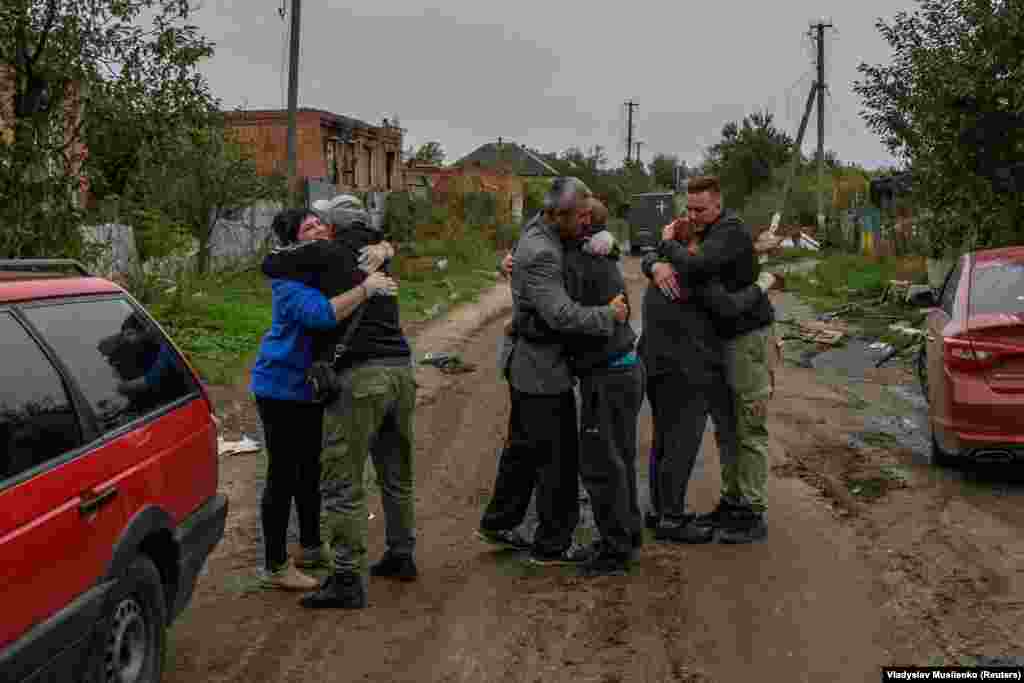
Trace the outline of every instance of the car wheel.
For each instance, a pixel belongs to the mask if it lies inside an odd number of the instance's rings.
[[[943,467],[954,467],[958,461],[942,450],[935,436],[933,430],[931,437],[931,462],[934,466]]]
[[[154,563],[147,556],[138,556],[117,581],[110,592],[93,642],[88,669],[88,680],[94,683],[160,683],[166,638],[167,611],[161,577]]]

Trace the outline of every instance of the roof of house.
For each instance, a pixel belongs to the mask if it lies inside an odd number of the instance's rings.
[[[296,113],[316,113],[320,115],[321,119],[338,126],[348,128],[378,128],[378,127],[358,119],[315,108],[299,108]],[[259,109],[261,110],[240,110],[226,111],[225,115],[229,118],[268,118],[275,119],[280,117],[287,118],[288,110]]]
[[[521,145],[507,143],[488,143],[481,146],[458,161],[455,165],[462,165],[470,163],[478,164],[484,168],[494,167],[503,164],[509,165],[518,175],[531,176],[556,176],[560,174],[555,169],[533,152]]]

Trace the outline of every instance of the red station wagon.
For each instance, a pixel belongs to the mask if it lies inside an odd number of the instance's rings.
[[[161,678],[166,628],[189,602],[199,573],[224,532],[228,500],[218,493],[217,431],[211,404],[193,370],[156,323],[132,297],[112,282],[90,276],[78,263],[66,261],[0,260],[0,605],[0,681],[106,681],[154,683]]]
[[[962,257],[951,271],[938,295],[926,289],[910,299],[916,306],[931,307],[927,317],[926,344],[926,383],[933,440],[933,460],[937,465],[969,461],[993,461],[1006,462],[1024,459],[1024,246],[971,252]]]

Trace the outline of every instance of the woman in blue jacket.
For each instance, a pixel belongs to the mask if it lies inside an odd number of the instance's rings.
[[[305,567],[323,566],[329,557],[322,547],[320,535],[320,454],[322,446],[323,406],[315,402],[305,376],[313,360],[313,337],[317,331],[329,330],[353,313],[357,307],[370,297],[378,294],[393,295],[396,289],[394,281],[382,273],[374,272],[360,285],[329,300],[316,289],[288,280],[272,280],[272,324],[262,341],[258,357],[253,369],[251,386],[263,427],[268,461],[266,483],[261,503],[261,518],[265,549],[265,566],[261,582],[264,587],[302,591],[317,588],[317,580],[299,571],[287,555],[287,530],[293,497],[297,508],[302,552],[298,565]],[[288,209],[275,216],[272,228],[283,249],[295,248],[300,243],[332,237],[332,231],[314,212],[302,209]]]

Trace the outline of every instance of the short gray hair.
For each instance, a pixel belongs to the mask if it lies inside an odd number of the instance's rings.
[[[544,198],[543,207],[546,210],[568,209],[576,206],[581,199],[585,199],[591,196],[591,192],[587,185],[577,178],[568,176],[561,176],[554,179],[550,188]]]

